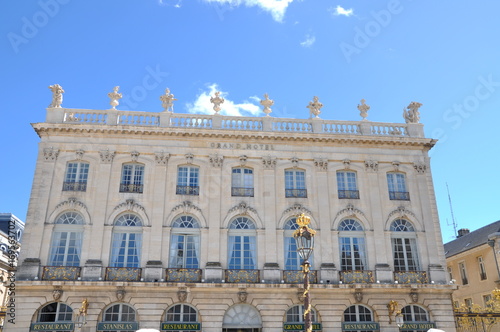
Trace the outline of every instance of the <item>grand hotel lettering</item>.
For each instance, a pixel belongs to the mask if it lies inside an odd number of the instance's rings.
[[[271,144],[260,144],[240,143],[210,143],[209,146],[211,148],[222,149],[226,149],[255,150],[264,150],[273,151],[275,147]]]

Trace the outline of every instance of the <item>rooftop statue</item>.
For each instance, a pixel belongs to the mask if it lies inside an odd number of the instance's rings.
[[[115,86],[112,93],[108,93],[108,97],[112,100],[110,100],[110,104],[112,107],[112,109],[116,109],[116,105],[117,107],[119,104],[118,100],[122,98],[122,94],[118,92],[119,88],[119,86]]]
[[[64,93],[65,92],[62,87],[58,84],[53,85],[49,86],[49,88],[52,92],[52,101],[50,105],[47,107],[52,108],[59,108],[61,107],[63,98],[62,93]]]
[[[365,99],[361,99],[361,105],[357,104],[359,105],[357,107],[360,112],[360,116],[364,119],[362,120],[366,120],[366,119],[368,115],[368,111],[370,108],[371,107],[364,102],[366,102]]]
[[[321,113],[320,109],[324,106],[323,105],[320,101],[319,103],[319,99],[317,96],[313,96],[313,101],[308,104],[307,108],[309,108],[311,117],[311,119],[313,114],[315,118],[319,118],[319,114]]]
[[[164,109],[164,111],[173,113],[173,102],[178,99],[175,99],[173,94],[171,94],[169,88],[166,88],[165,93],[164,95],[160,96],[160,100],[162,101],[162,106]]]
[[[266,93],[265,92],[264,97],[265,99],[260,101],[260,103],[263,107],[264,106],[263,112],[267,115],[265,116],[269,116],[269,115],[272,111],[270,107],[274,104],[274,101],[269,99],[269,95]]]
[[[218,112],[221,110],[220,105],[225,102],[224,98],[220,97],[220,92],[218,91],[215,92],[215,97],[211,97],[210,100],[210,102],[214,104],[214,106],[213,108],[215,112],[215,114],[219,114]]]
[[[422,105],[421,103],[416,102],[412,102],[405,108],[407,109],[403,109],[403,116],[407,124],[408,123],[419,123],[420,118],[420,114],[419,109]]]

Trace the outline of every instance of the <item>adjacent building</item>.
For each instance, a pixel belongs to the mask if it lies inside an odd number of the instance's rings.
[[[492,291],[499,287],[500,283],[499,255],[500,245],[500,221],[497,221],[471,232],[467,229],[462,229],[458,231],[458,237],[454,240],[444,245],[448,272],[450,280],[459,285],[458,290],[453,293],[453,298],[455,309],[464,306],[471,308],[475,304],[484,308],[488,306],[488,302],[492,300]]]
[[[16,285],[16,325],[7,325],[7,331],[134,331],[140,328],[153,328],[159,331],[256,332],[303,330],[303,276],[292,233],[297,228],[296,217],[303,213],[311,218],[311,227],[317,231],[312,263],[310,294],[315,331],[400,331],[395,319],[400,312],[404,320],[403,331],[425,331],[432,327],[455,332],[451,294],[456,287],[448,279],[428,154],[437,141],[424,136],[423,125],[419,123],[418,103],[411,103],[405,113],[405,123],[384,123],[367,121],[367,104],[358,105],[363,121],[339,121],[319,119],[321,104],[316,97],[309,105],[311,119],[224,116],[217,113],[223,106],[220,95],[213,97],[214,115],[176,114],[170,112],[172,100],[168,94],[162,96],[164,112],[117,111],[118,89],[110,94],[112,110],[69,109],[61,107],[55,85],[54,99],[44,123],[32,124],[40,139],[40,143]],[[271,103],[266,95],[264,112],[269,116]]]

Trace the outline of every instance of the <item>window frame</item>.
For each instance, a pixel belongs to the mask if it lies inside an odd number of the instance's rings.
[[[345,170],[340,170],[336,172],[338,199],[360,199],[359,193],[357,177],[357,173],[355,171]]]
[[[463,287],[464,286],[469,284],[468,275],[466,266],[465,261],[460,261],[459,263],[458,261],[459,272],[461,279]]]
[[[72,266],[79,267],[81,258],[84,232],[84,227],[85,221],[83,217],[79,212],[73,211],[65,211],[57,216],[54,222],[54,227],[52,233],[49,252],[48,266]]]
[[[85,192],[87,187],[89,171],[90,171],[90,163],[86,162],[78,161],[71,161],[67,162],[63,185],[63,191],[80,191]]]
[[[345,218],[339,223],[338,230],[340,262],[341,271],[361,271],[366,270],[368,266],[367,259],[366,243],[364,229],[362,225],[358,220],[351,218]],[[344,253],[350,254],[350,257],[344,257]]]
[[[180,215],[172,223],[172,227],[170,239],[169,262],[169,268],[194,268],[199,269],[200,265],[200,225],[198,221],[194,216],[188,215]],[[188,247],[192,244],[194,247],[194,255],[190,256],[187,254],[193,250]],[[178,237],[183,237],[182,242],[182,248],[179,247],[180,242]],[[181,266],[178,265],[180,257],[182,259]],[[191,259],[197,263],[187,263]],[[179,251],[182,250],[182,256],[179,256]],[[175,251],[177,254],[173,255]]]
[[[254,169],[247,167],[233,167],[231,170],[231,196],[236,197],[254,197]]]
[[[233,218],[229,225],[228,236],[228,269],[233,270],[255,270],[258,266],[258,256],[256,224],[253,220],[245,216],[238,216]]]
[[[481,281],[487,280],[487,274],[485,265],[484,260],[482,256],[478,256],[477,258],[478,264],[479,270],[478,268],[479,276]]]
[[[200,171],[200,167],[191,165],[182,165],[177,167],[177,176],[176,195],[187,195],[198,196],[199,194]]]
[[[387,172],[387,181],[389,197],[390,200],[400,200],[409,201],[410,197],[407,183],[406,174],[401,172]]]
[[[415,229],[415,228],[411,222],[403,218],[399,218],[392,221],[390,226],[391,236],[391,244],[393,257],[394,271],[400,272],[415,271],[420,271],[420,264],[419,251]]]
[[[120,180],[120,184],[119,193],[135,193],[142,194],[144,189],[144,185],[145,165],[141,163],[122,163],[122,168]]]
[[[284,169],[285,191],[285,198],[307,198],[306,172],[305,170],[301,169]]]
[[[137,268],[141,267],[142,249],[143,242],[142,235],[144,225],[141,218],[136,214],[127,212],[120,215],[115,219],[111,240],[109,266],[115,268],[119,267],[124,268]],[[133,216],[134,218],[129,217],[128,221],[123,219],[127,216]],[[119,258],[123,256],[123,261]]]

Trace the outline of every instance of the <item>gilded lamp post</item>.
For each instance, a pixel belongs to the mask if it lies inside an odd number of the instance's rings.
[[[303,260],[302,267],[304,275],[304,323],[305,331],[312,332],[311,309],[309,290],[309,272],[310,264],[308,260],[314,249],[314,237],[317,232],[308,226],[310,223],[310,218],[302,214],[297,217],[296,223],[298,224],[299,228],[294,232],[293,236],[295,239],[298,253],[302,260]]]

